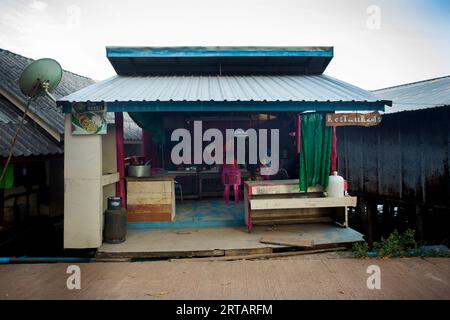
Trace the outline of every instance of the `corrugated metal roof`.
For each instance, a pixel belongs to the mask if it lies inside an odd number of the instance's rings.
[[[27,97],[21,93],[18,83],[21,74],[27,65],[33,61],[33,60],[0,48],[0,88],[13,96],[24,104],[26,103]],[[60,134],[64,134],[64,116],[62,112],[56,108],[55,104],[49,97],[41,97],[34,102],[30,107],[30,111],[39,117]],[[52,94],[57,98],[65,96],[71,93],[94,83],[93,80],[64,70],[61,82]]]
[[[10,123],[15,123],[17,118],[20,116],[13,109],[9,108],[9,103],[5,98],[0,95],[0,126],[1,124]],[[7,108],[6,104],[7,102],[8,106]]]
[[[272,102],[287,101],[319,101],[323,102],[336,101],[350,101],[373,102],[381,100],[375,94],[331,77],[323,75],[299,75],[293,76],[283,75],[271,76],[148,76],[138,77],[118,76],[99,82],[60,99],[58,101],[94,101],[98,102],[133,101],[268,101]]]
[[[372,92],[383,99],[393,100],[393,104],[392,108],[388,108],[387,113],[418,110],[443,106],[450,105],[450,76],[443,77],[406,84],[398,86],[381,89]]]
[[[63,154],[63,148],[62,144],[58,142],[48,135],[43,129],[38,127],[35,123],[28,118],[24,124],[20,133],[17,138],[13,151],[13,157],[26,156],[50,155]],[[4,97],[0,96],[0,157],[7,157],[10,144],[17,127],[19,119],[22,115],[15,106],[8,101]]]
[[[123,114],[124,136],[125,141],[129,142],[134,141],[140,141],[142,137],[142,130],[131,118],[128,114],[129,113],[124,112]],[[107,122],[109,123],[113,123],[115,122],[114,113],[107,113]]]

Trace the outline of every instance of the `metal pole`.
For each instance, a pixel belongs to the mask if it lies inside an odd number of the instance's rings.
[[[28,110],[33,98],[29,98],[25,107],[25,109],[23,115],[14,135],[8,152],[8,157],[6,162],[3,168],[0,178],[0,182],[2,181],[5,175],[13,154],[13,149],[17,139],[18,135],[20,132],[24,122],[27,115]]]
[[[126,208],[125,182],[124,179],[125,174],[124,157],[124,140],[123,117],[123,112],[115,112],[115,122],[116,144],[116,157],[117,169],[119,173],[119,180],[116,185],[116,196],[120,196],[122,199],[122,207]]]

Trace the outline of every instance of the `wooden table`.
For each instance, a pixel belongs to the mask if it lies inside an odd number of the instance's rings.
[[[199,176],[197,171],[193,170],[174,170],[172,171],[167,171],[163,174],[169,176],[170,176],[176,179],[176,177],[190,177],[196,181],[194,182],[198,185]],[[199,197],[199,191],[198,186],[197,186],[195,194],[185,194],[183,191],[183,199],[198,199]],[[180,182],[181,186],[182,188],[182,184]]]
[[[250,181],[244,182],[244,196],[245,218],[246,224],[250,233],[254,224],[265,225],[330,222],[334,222],[344,227],[348,227],[347,207],[356,206],[357,198],[348,196],[337,198],[325,197],[322,189],[320,186],[309,188],[307,193],[300,191],[297,179],[284,180]]]
[[[204,191],[203,188],[203,180],[213,179],[217,179],[221,181],[221,173],[222,172],[209,170],[210,171],[200,171],[199,174],[199,183],[198,187],[199,193],[199,199],[202,199],[204,195],[205,196],[220,196],[223,194],[223,190],[219,191]],[[247,170],[241,170],[241,179],[244,180],[249,178],[250,174]],[[222,186],[222,182],[220,182],[221,184]]]
[[[221,172],[214,170],[197,171],[179,170],[174,170],[172,171],[167,171],[161,176],[169,176],[174,178],[179,177],[192,177],[193,179],[197,179],[197,190],[196,194],[192,195],[183,195],[183,198],[187,199],[192,198],[201,200],[203,197],[214,196],[221,196],[224,190],[216,191],[210,191],[204,190],[203,183],[204,180],[212,180],[216,179],[220,181],[221,185]],[[250,172],[246,170],[241,170],[241,178],[244,180],[250,178]]]

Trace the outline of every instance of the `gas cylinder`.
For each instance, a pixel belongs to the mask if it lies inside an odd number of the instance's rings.
[[[332,175],[330,176],[329,177],[329,181],[328,186],[326,191],[328,197],[343,197],[344,195],[344,181],[343,177],[339,176],[337,171],[334,171]]]
[[[108,197],[107,202],[107,209],[104,215],[104,241],[108,243],[120,243],[125,241],[127,232],[127,214],[126,210],[122,206],[122,199],[119,197]]]

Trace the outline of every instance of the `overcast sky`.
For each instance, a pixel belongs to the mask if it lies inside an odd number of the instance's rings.
[[[33,58],[52,57],[59,61],[64,69],[98,80],[104,79],[115,74],[104,54],[106,45],[164,46],[231,46],[313,46],[317,45],[334,46],[335,56],[325,73],[366,89],[374,89],[446,75],[450,75],[450,0],[368,0],[336,0],[318,1],[282,0],[177,0],[120,0],[0,0],[0,47]]]

